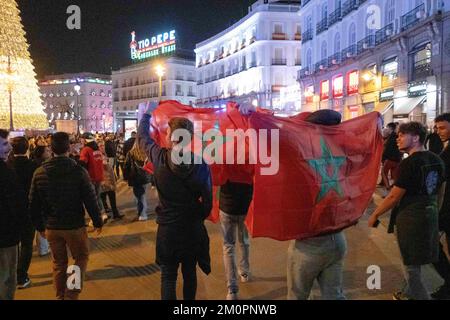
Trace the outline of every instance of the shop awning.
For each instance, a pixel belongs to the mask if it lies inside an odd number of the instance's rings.
[[[392,101],[384,101],[382,102],[381,102],[376,106],[375,111],[377,111],[381,113],[383,115],[389,111],[389,110],[393,108],[394,104],[394,102]]]
[[[426,99],[426,95],[424,96],[407,98],[399,98],[395,99],[394,104],[394,115],[408,115],[420,104]]]

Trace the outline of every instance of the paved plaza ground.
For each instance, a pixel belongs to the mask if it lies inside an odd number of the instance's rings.
[[[120,211],[126,215],[123,221],[109,223],[104,227],[102,235],[98,238],[93,235],[90,241],[91,253],[84,289],[79,299],[92,300],[160,300],[160,272],[155,262],[155,239],[157,226],[155,222],[154,210],[157,195],[154,189],[147,192],[150,204],[151,220],[144,222],[132,222],[137,213],[132,192],[122,180],[118,186],[118,201]],[[346,298],[357,300],[392,300],[392,293],[402,286],[402,275],[400,255],[394,235],[387,233],[388,218],[384,218],[378,229],[368,229],[367,224],[367,212],[358,225],[345,231],[348,242],[348,253],[345,263],[344,282]],[[251,262],[252,281],[240,285],[240,299],[259,300],[273,300],[286,299],[286,256],[289,242],[281,242],[269,239],[259,238],[251,240]],[[218,225],[207,222],[211,243],[212,273],[208,276],[198,271],[198,299],[213,300],[225,299],[227,293],[222,255],[222,239]],[[51,257],[39,257],[35,251],[29,273],[33,284],[31,288],[16,291],[16,300],[27,300],[56,299],[52,284]],[[367,267],[375,264],[381,268],[381,290],[368,290],[366,283],[368,276]],[[425,277],[431,291],[443,282],[431,267],[427,267]],[[368,211],[372,212],[375,204],[382,200],[378,190]],[[317,300],[320,296],[316,286],[312,298]],[[179,283],[177,296],[182,297],[182,289]]]

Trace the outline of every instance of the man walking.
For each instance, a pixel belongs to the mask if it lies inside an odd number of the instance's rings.
[[[450,250],[450,148],[449,144],[450,136],[450,113],[439,115],[435,120],[437,132],[442,142],[445,146],[440,154],[440,158],[443,160],[446,170],[446,183],[443,204],[440,210],[439,217],[439,229],[444,232],[449,250]],[[432,294],[432,299],[450,299],[450,263],[444,251],[441,242],[440,244],[439,261],[433,265],[439,274],[445,281],[444,285],[439,288],[436,292]]]
[[[70,289],[66,287],[67,277],[68,257],[67,248],[68,246],[75,261],[74,265],[78,267],[81,273],[81,285],[87,266],[89,254],[88,243],[88,237],[85,225],[84,214],[85,207],[99,235],[102,229],[102,220],[94,188],[91,182],[87,171],[68,157],[70,145],[69,137],[66,133],[58,132],[52,137],[51,148],[55,156],[36,170],[32,182],[29,199],[32,218],[37,230],[49,240],[53,261],[53,275],[57,300],[77,300],[83,286]]]
[[[80,157],[79,161],[82,166],[88,171],[91,181],[94,186],[97,199],[98,205],[102,213],[102,218],[105,222],[109,219],[102,204],[100,195],[101,193],[101,184],[104,178],[103,175],[103,155],[98,146],[93,135],[87,132],[82,135],[82,142],[84,146],[80,152]]]
[[[28,195],[30,190],[31,182],[36,167],[32,160],[28,158],[27,154],[29,146],[27,139],[24,137],[14,137],[11,142],[12,148],[12,155],[7,163],[10,168],[14,170],[16,175],[18,178],[19,186],[21,187],[23,196],[22,202],[26,204],[28,203]],[[28,214],[27,215],[28,219],[24,220],[19,247],[19,256],[17,274],[18,289],[24,289],[31,286],[31,281],[28,276],[28,270],[31,264],[33,249],[33,242],[36,232],[31,221]]]
[[[23,200],[24,194],[18,183],[17,178],[13,170],[7,167],[6,160],[11,150],[11,146],[8,140],[9,133],[0,128],[0,300],[13,300],[15,293],[17,282],[18,244],[20,240],[21,231],[24,222],[27,218],[26,204]]]
[[[403,291],[394,293],[393,298],[397,300],[427,300],[431,298],[422,280],[422,269],[424,265],[437,262],[439,253],[438,210],[439,198],[442,194],[442,185],[445,180],[443,161],[435,154],[425,150],[424,144],[426,136],[426,128],[418,122],[411,122],[400,125],[397,142],[400,150],[409,154],[409,157],[402,161],[400,165],[398,178],[395,182],[392,190],[385,200],[375,209],[368,222],[369,227],[375,227],[379,217],[397,205],[397,213],[391,215],[397,230],[396,234],[399,245],[405,271],[406,285]]]

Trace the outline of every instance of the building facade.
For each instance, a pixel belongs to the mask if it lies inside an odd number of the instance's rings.
[[[92,132],[112,132],[113,126],[112,84],[111,83],[111,76],[84,72],[86,73],[67,74],[47,76],[39,82],[40,91],[44,104],[44,110],[47,115],[50,128],[56,129],[56,120],[77,120],[78,115],[78,124],[81,132],[89,131]],[[80,89],[77,93],[76,86],[78,84]]]
[[[195,75],[195,62],[193,57],[191,58],[174,55],[174,56],[150,60],[125,67],[112,72],[114,117],[115,115],[114,127],[116,131],[129,131],[134,129],[137,125],[139,104],[146,102],[158,102],[159,98],[159,77],[156,73],[156,67],[160,65],[163,69],[161,100],[176,100],[183,104],[190,105],[195,104],[197,87]]]
[[[300,8],[300,1],[279,1],[259,0],[250,7],[247,15],[229,28],[209,39],[197,44],[195,51],[196,57],[198,93],[197,106],[220,107],[225,105],[230,100],[238,102],[247,101],[262,107],[277,110],[281,112],[290,112],[300,108],[299,93],[299,87],[296,76],[301,64],[301,34],[300,21],[297,13]]]
[[[303,32],[302,37],[302,67],[298,76],[302,92],[302,111],[310,111],[327,108],[341,112],[346,120],[376,110],[384,115],[385,122],[413,120],[431,124],[436,115],[449,110],[450,68],[450,29],[449,2],[437,0],[407,0],[403,1],[389,0],[311,0],[303,2],[299,13]]]

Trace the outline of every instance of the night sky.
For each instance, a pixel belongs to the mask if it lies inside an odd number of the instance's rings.
[[[248,6],[256,0],[17,0],[35,68],[39,79],[46,75],[65,73],[90,72],[110,74],[111,68],[115,69],[131,64],[129,46],[131,39],[130,31],[136,31],[138,39],[146,38],[175,29],[177,33],[177,47],[190,50],[194,49],[196,44],[218,33],[245,16]],[[69,16],[66,12],[68,5],[77,4],[81,9],[81,30],[69,30],[65,25]]]

